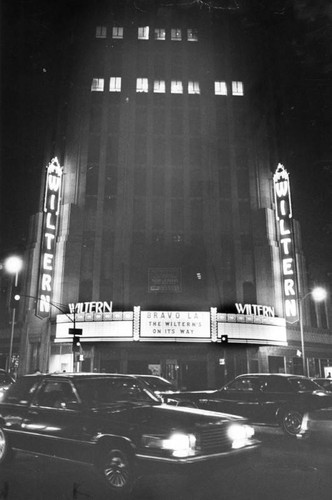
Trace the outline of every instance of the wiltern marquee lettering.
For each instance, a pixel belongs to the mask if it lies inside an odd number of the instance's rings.
[[[279,164],[273,178],[274,182],[275,206],[277,223],[278,223],[281,260],[281,267],[283,283],[283,287],[285,311],[285,315],[289,321],[294,322],[298,319],[297,298],[296,262],[295,257],[293,228],[292,221],[292,212],[290,190],[289,175],[283,165]]]
[[[37,310],[37,315],[42,318],[48,316],[50,311],[51,298],[53,290],[53,276],[55,255],[57,223],[59,214],[60,201],[62,185],[62,179],[63,169],[59,164],[58,159],[54,157],[47,167],[46,181],[45,186],[44,204],[43,209],[44,213],[42,227],[41,252],[39,282]]]

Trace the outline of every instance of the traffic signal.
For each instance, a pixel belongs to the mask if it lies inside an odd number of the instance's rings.
[[[68,333],[71,335],[73,335],[72,342],[72,349],[74,353],[80,353],[81,344],[80,343],[80,337],[83,333],[83,330],[79,328],[69,328]]]
[[[79,353],[80,351],[81,344],[80,343],[80,337],[75,335],[74,334],[72,341],[72,349],[74,353]]]
[[[16,309],[18,307],[21,296],[21,287],[18,285],[13,285],[11,291],[10,306],[12,309]]]
[[[221,339],[221,343],[224,343],[222,344],[228,343],[228,335],[222,335],[220,341]]]

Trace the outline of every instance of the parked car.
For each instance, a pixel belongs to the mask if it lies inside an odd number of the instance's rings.
[[[170,404],[183,400],[191,399],[199,408],[230,413],[245,416],[253,423],[279,425],[288,436],[294,437],[299,433],[304,413],[310,410],[332,406],[332,395],[325,391],[317,384],[307,377],[294,375],[260,373],[240,375],[220,389],[214,390],[174,393],[170,396],[165,395],[166,401]]]
[[[332,379],[330,378],[313,378],[312,380],[329,392],[332,392]]]
[[[200,410],[171,407],[164,404],[136,376],[92,373],[53,374],[28,375],[20,378],[9,388],[0,404],[0,466],[12,460],[15,450],[93,465],[107,482],[113,494],[126,494],[132,489],[137,472],[190,472],[206,464],[209,469],[214,466],[223,468],[238,459],[252,456],[258,448],[259,442],[253,438],[254,431],[244,418]]]
[[[0,402],[5,392],[6,391],[7,391],[11,384],[12,384],[16,381],[14,379],[9,373],[2,369],[0,369]]]

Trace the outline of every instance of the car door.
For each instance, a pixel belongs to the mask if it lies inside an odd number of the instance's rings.
[[[26,442],[29,450],[36,453],[85,462],[89,462],[92,455],[92,445],[90,437],[85,432],[85,424],[87,417],[86,411],[79,401],[70,380],[66,380],[46,379],[39,389],[28,410],[26,417],[22,423],[22,427],[27,437]]]
[[[256,415],[259,410],[260,398],[259,390],[256,378],[252,376],[243,376],[237,378],[220,390],[215,392],[213,396],[205,400],[205,405],[203,399],[200,400],[200,406],[210,410],[220,411],[252,418]]]
[[[261,387],[261,421],[265,423],[277,423],[276,415],[279,409],[287,406],[296,404],[297,400],[297,394],[289,384],[287,378],[280,376],[272,376],[267,377],[264,383]]]

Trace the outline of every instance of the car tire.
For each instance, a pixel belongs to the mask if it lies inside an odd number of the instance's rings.
[[[116,496],[118,498],[124,498],[132,491],[135,480],[135,472],[134,461],[132,452],[124,447],[114,446],[114,447],[110,445],[102,451],[99,461],[98,466],[99,471],[101,472],[109,487]]]
[[[295,438],[300,431],[302,424],[303,414],[300,410],[292,408],[288,408],[282,412],[281,417],[280,425],[285,434],[289,437]]]
[[[8,439],[5,433],[1,427],[0,428],[0,466],[6,465],[11,462],[14,456],[14,453],[8,441]]]

